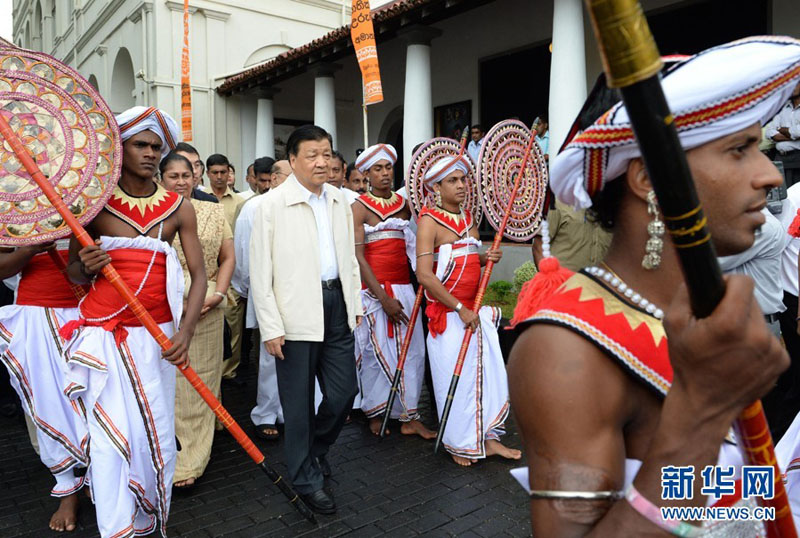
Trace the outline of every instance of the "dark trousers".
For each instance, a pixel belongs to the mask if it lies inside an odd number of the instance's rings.
[[[787,310],[780,314],[780,323],[782,336],[791,360],[790,366],[779,378],[775,386],[762,400],[765,412],[775,444],[783,436],[800,410],[800,336],[797,332],[798,297],[788,293],[784,293],[783,301]]]
[[[287,340],[283,348],[284,360],[275,359],[280,400],[283,409],[285,424],[285,451],[289,477],[296,491],[301,494],[311,493],[322,488],[324,480],[316,458],[327,454],[329,448],[336,440],[344,424],[358,390],[356,376],[353,334],[349,327],[346,308],[341,289],[323,289],[324,327],[324,342],[296,341]],[[314,403],[314,378],[319,379],[323,398],[315,418]]]

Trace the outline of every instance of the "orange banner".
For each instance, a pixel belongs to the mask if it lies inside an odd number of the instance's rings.
[[[362,74],[365,105],[383,102],[383,95],[380,74],[376,43],[370,9],[369,0],[353,0],[351,14],[351,37]]]
[[[189,53],[189,9],[188,0],[184,0],[183,23],[183,46],[181,60],[181,114],[182,136],[182,141],[192,141],[192,121],[191,98],[190,68]]]

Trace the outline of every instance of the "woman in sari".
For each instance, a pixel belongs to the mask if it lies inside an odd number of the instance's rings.
[[[192,366],[203,381],[215,395],[219,398],[223,363],[223,324],[227,293],[235,265],[232,231],[225,218],[222,205],[191,198],[192,184],[192,167],[188,159],[172,151],[160,163],[161,182],[166,189],[182,195],[185,201],[192,204],[197,214],[198,234],[203,250],[206,273],[208,280],[208,290],[198,323],[190,345],[189,354]],[[190,488],[205,470],[210,458],[215,426],[215,416],[183,376],[176,372],[175,432],[180,444],[173,482],[175,488]],[[189,290],[190,278],[180,240],[176,237],[173,244],[184,270],[184,277],[187,281],[185,289]]]

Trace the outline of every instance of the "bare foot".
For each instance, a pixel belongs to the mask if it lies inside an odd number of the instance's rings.
[[[77,524],[77,514],[79,506],[79,498],[77,492],[68,496],[61,498],[58,510],[52,516],[49,525],[50,529],[61,532],[66,531],[75,531]]]
[[[190,478],[188,479],[176,482],[173,485],[173,487],[182,488],[187,488],[192,486],[195,484],[196,480],[195,478]]]
[[[369,420],[369,428],[373,435],[378,436],[380,435],[380,431],[383,421],[383,417],[375,417],[370,419]],[[387,428],[384,434],[389,435],[391,431]]]
[[[421,421],[417,420],[413,420],[408,422],[403,422],[401,426],[401,433],[405,435],[418,435],[424,439],[434,439],[436,436],[436,432],[432,431],[425,427]]]
[[[521,459],[522,454],[520,450],[512,449],[505,446],[496,440],[487,440],[485,443],[486,454],[487,456],[497,455],[507,459],[517,460]]]
[[[451,456],[454,462],[461,466],[463,466],[467,467],[472,465],[475,461],[474,459],[467,458],[451,454]]]

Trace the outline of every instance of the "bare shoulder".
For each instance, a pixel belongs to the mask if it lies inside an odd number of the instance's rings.
[[[620,367],[595,345],[583,337],[566,328],[548,324],[534,324],[522,331],[514,346],[508,364],[510,383],[515,384],[529,404],[550,407],[558,406],[558,402],[571,402],[570,407],[585,405],[599,412],[603,409],[613,414],[624,409],[626,387],[630,380]]]

